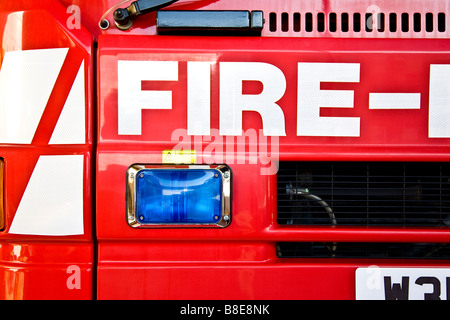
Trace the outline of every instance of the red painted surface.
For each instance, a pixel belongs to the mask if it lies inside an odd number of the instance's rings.
[[[279,137],[280,159],[285,160],[443,160],[448,161],[448,140],[428,138],[427,119],[429,64],[449,62],[442,43],[429,41],[426,53],[416,53],[422,49],[420,40],[363,40],[346,40],[344,49],[340,40],[310,39],[307,43],[302,39],[228,39],[191,38],[187,41],[174,37],[135,37],[99,36],[99,106],[100,110],[99,129],[97,228],[99,242],[98,297],[103,298],[117,298],[124,295],[131,298],[172,299],[224,299],[231,297],[238,299],[354,299],[354,269],[365,264],[358,260],[342,262],[293,260],[280,260],[275,257],[275,241],[427,241],[448,242],[447,230],[370,228],[277,226],[276,221],[276,177],[260,175],[261,165],[241,164],[229,164],[233,172],[233,222],[228,228],[221,230],[181,230],[177,229],[135,230],[126,226],[124,213],[116,208],[125,208],[125,199],[122,195],[125,188],[124,172],[131,163],[161,163],[162,150],[171,149],[179,141],[170,141],[174,128],[186,128],[186,62],[216,57],[218,62],[235,61],[254,61],[272,63],[284,72],[287,82],[286,93],[279,103],[285,113],[287,137]],[[350,89],[355,91],[355,109],[324,111],[324,116],[359,116],[361,120],[361,137],[296,137],[296,104],[297,62],[334,62],[361,63],[361,81],[356,84],[328,84],[327,89]],[[161,83],[153,84],[152,90],[173,90],[172,110],[143,110],[142,115],[143,135],[133,136],[121,136],[117,134],[117,60],[166,60],[167,56],[179,62],[179,80],[163,88]],[[382,90],[396,90],[421,93],[421,110],[368,110],[368,94]],[[211,127],[218,130],[219,116],[219,67],[214,65],[211,78],[212,88]],[[243,129],[261,129],[261,122],[258,115],[246,113],[243,122]],[[132,288],[117,280],[130,273],[142,286]],[[196,145],[192,139],[192,147],[199,154],[208,147],[209,140]],[[410,77],[419,79],[413,83],[405,80]],[[370,44],[371,50],[362,52]],[[237,144],[232,145],[237,151]]]
[[[5,229],[0,232],[0,299],[93,299],[94,263],[94,253],[92,227],[92,211],[93,191],[91,183],[93,174],[92,166],[93,156],[93,93],[92,36],[84,27],[70,30],[66,26],[67,14],[64,6],[54,1],[5,1],[0,4],[0,25],[1,61],[7,51],[59,48],[70,48],[40,121],[31,145],[0,144],[0,154],[5,163]],[[31,175],[40,156],[45,155],[84,155],[83,194],[83,208],[84,234],[73,236],[48,236],[12,234],[8,232]],[[86,116],[86,145],[50,145],[49,140],[83,59],[85,68]],[[72,275],[78,277],[80,287],[74,288],[70,285]],[[74,272],[71,266],[78,268]]]
[[[404,153],[406,159],[413,153],[431,156],[440,155],[446,157],[447,140],[428,138],[428,100],[430,64],[449,64],[448,53],[450,47],[446,41],[427,41],[427,47],[423,50],[423,40],[359,39],[329,39],[305,39],[261,38],[235,38],[223,37],[212,40],[207,37],[159,37],[103,36],[99,38],[100,105],[99,132],[100,147],[118,143],[129,145],[138,143],[147,147],[157,147],[171,143],[175,145],[182,139],[173,142],[171,138],[175,129],[187,129],[187,97],[186,62],[191,61],[213,61],[211,81],[211,129],[219,129],[219,95],[220,90],[219,71],[221,62],[260,62],[274,65],[283,72],[287,83],[285,94],[278,102],[285,115],[286,137],[279,137],[281,157],[295,158],[298,153],[314,158],[326,154],[355,160],[368,153],[370,157],[394,158]],[[321,83],[321,90],[354,90],[354,108],[321,108],[321,117],[360,117],[360,137],[315,137],[297,136],[297,84],[302,75],[297,72],[297,65],[302,62],[325,63],[355,63],[360,65],[360,81],[353,83]],[[143,134],[136,136],[118,135],[117,88],[117,60],[158,61],[178,61],[179,81],[153,81],[152,90],[165,90],[173,92],[172,110],[143,110],[142,117]],[[416,92],[421,94],[421,108],[417,110],[369,110],[369,94],[380,92]],[[262,130],[261,117],[255,112],[248,112],[243,115],[243,132],[249,129]]]
[[[233,171],[232,225],[224,229],[133,229],[126,222],[125,172],[133,163],[161,163],[163,150],[171,149],[179,142],[171,139],[174,129],[187,129],[187,61],[211,61],[211,129],[219,129],[220,62],[264,62],[275,66],[283,72],[287,83],[286,91],[279,103],[285,117],[286,137],[279,137],[279,160],[345,161],[449,161],[449,139],[428,139],[429,76],[431,64],[450,64],[448,33],[387,33],[323,32],[263,31],[263,37],[183,37],[155,35],[155,13],[135,22],[133,29],[123,32],[114,27],[102,32],[97,26],[99,19],[116,1],[40,1],[39,4],[24,0],[0,3],[0,39],[2,60],[9,43],[17,50],[69,47],[69,52],[31,146],[0,144],[0,155],[5,161],[5,197],[6,227],[0,234],[0,298],[5,299],[288,299],[355,299],[355,269],[369,265],[449,267],[447,263],[432,261],[374,261],[327,259],[278,259],[274,247],[277,241],[420,242],[450,242],[449,230],[433,228],[384,228],[279,226],[276,222],[276,175],[260,175],[263,158],[258,158],[257,164],[239,163],[237,139],[221,155]],[[16,235],[8,231],[39,155],[74,154],[84,155],[84,235],[63,237]],[[296,136],[298,62],[357,63],[360,67],[360,81],[353,83],[322,83],[321,90],[354,90],[354,108],[321,109],[321,117],[360,117],[360,137],[316,137]],[[172,90],[172,110],[143,110],[142,115],[143,135],[127,136],[118,134],[117,60],[178,61],[178,79],[164,87],[157,83],[144,83],[144,90]],[[85,63],[87,128],[85,145],[49,146],[50,128],[54,127],[82,59]],[[303,1],[222,1],[180,1],[170,9],[210,9],[263,10],[267,16],[270,12],[330,12],[365,11],[363,4],[348,9],[332,1],[317,2],[317,8],[308,9]],[[368,96],[376,92],[415,92],[421,94],[420,110],[368,110]],[[23,11],[23,31],[19,37],[10,39],[2,31],[11,12]],[[420,2],[379,1],[382,12],[414,12]],[[81,28],[69,29],[67,23],[70,16],[66,9],[71,3],[80,7]],[[254,112],[244,112],[243,130],[262,128],[261,117]],[[211,140],[191,140],[200,164],[211,159],[204,152]],[[81,288],[70,289],[67,283],[72,265],[80,267]],[[447,1],[434,1],[434,12],[445,11]],[[249,84],[248,94],[262,89]],[[434,39],[421,39],[429,34]],[[98,41],[98,49],[91,44]]]

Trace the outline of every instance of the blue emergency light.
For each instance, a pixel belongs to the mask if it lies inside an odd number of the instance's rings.
[[[228,225],[231,219],[230,200],[231,173],[228,166],[198,166],[194,165],[169,167],[165,166],[133,165],[127,170],[127,191],[128,223],[134,227],[177,227],[214,226],[223,227]]]

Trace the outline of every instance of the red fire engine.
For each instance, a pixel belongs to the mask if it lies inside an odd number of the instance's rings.
[[[345,299],[450,299],[450,53],[449,0],[344,0],[246,0],[139,0],[133,1],[19,0],[0,2],[0,299],[11,299],[292,300]],[[266,304],[222,307],[232,314],[269,312]],[[211,311],[187,307],[179,313],[192,314]]]

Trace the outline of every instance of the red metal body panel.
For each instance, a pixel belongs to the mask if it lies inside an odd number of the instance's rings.
[[[162,151],[176,146],[182,139],[172,138],[175,129],[187,129],[187,61],[213,61],[211,77],[211,128],[219,130],[220,63],[232,61],[269,63],[279,68],[286,77],[287,87],[283,98],[278,102],[284,113],[286,121],[286,137],[279,137],[279,160],[306,160],[449,161],[448,139],[428,139],[429,65],[449,63],[447,43],[429,40],[424,50],[423,40],[316,39],[238,38],[205,38],[109,36],[99,36],[99,115],[97,231],[99,241],[98,298],[116,298],[123,297],[161,299],[224,299],[232,297],[238,299],[354,299],[354,272],[357,267],[372,265],[393,265],[391,261],[368,261],[279,260],[275,253],[275,241],[391,241],[446,242],[450,239],[446,229],[417,229],[279,226],[276,222],[276,175],[261,175],[261,159],[253,166],[244,154],[243,164],[236,164],[239,142],[234,138],[223,150],[222,159],[235,155],[229,164],[233,172],[233,222],[224,230],[202,229],[164,229],[136,230],[127,226],[122,208],[126,206],[124,197],[125,181],[124,172],[131,163],[162,163]],[[354,109],[323,110],[321,116],[356,116],[361,118],[361,133],[359,137],[305,137],[296,135],[298,62],[360,63],[361,77],[358,83],[334,83],[322,84],[321,90],[354,90]],[[172,110],[142,110],[142,135],[118,135],[117,60],[152,61],[179,60],[179,79],[168,84],[157,82],[147,85],[146,90],[172,90]],[[421,106],[420,110],[370,110],[368,99],[370,92],[421,92]],[[212,161],[205,153],[212,139],[192,140],[187,149],[196,149],[199,163]],[[262,128],[261,119],[257,113],[248,112],[243,115],[243,131]],[[139,282],[139,289],[117,280],[126,276]],[[440,261],[429,265],[444,265]]]
[[[331,262],[327,259],[290,259],[281,263],[276,261],[269,261],[249,262],[235,261],[216,263],[206,262],[154,261],[149,264],[150,255],[141,254],[143,250],[160,252],[161,246],[157,245],[153,246],[147,245],[145,249],[135,249],[133,245],[129,245],[121,252],[130,252],[129,256],[108,255],[108,253],[120,250],[121,246],[117,244],[101,246],[102,256],[105,261],[99,275],[100,297],[110,299],[139,299],[170,300],[302,300],[355,300],[355,268],[372,265],[396,267],[423,267],[440,265],[435,263],[425,264],[421,261],[405,262],[374,260],[368,261],[340,260]],[[135,282],[146,283],[132,288],[115,279],[124,279]],[[246,254],[255,253],[257,246],[236,244],[247,250]],[[190,244],[190,252],[194,257],[194,245]],[[179,251],[179,244],[174,244],[172,250]],[[164,250],[171,250],[164,245]],[[114,259],[114,263],[106,259]]]
[[[406,158],[413,154],[433,157],[440,154],[446,158],[447,139],[428,139],[429,65],[449,63],[447,42],[427,40],[424,50],[424,40],[412,40],[324,39],[305,39],[251,38],[218,38],[213,41],[209,38],[193,37],[188,40],[175,37],[134,37],[104,36],[99,38],[100,66],[100,90],[105,98],[100,101],[101,107],[110,111],[100,113],[99,132],[100,146],[120,143],[126,145],[139,144],[151,147],[169,143],[176,144],[181,141],[171,139],[174,129],[186,129],[187,117],[186,76],[185,65],[186,61],[213,61],[211,109],[211,129],[219,129],[219,62],[261,62],[275,65],[285,74],[287,85],[285,94],[278,102],[285,115],[286,137],[279,137],[281,157],[297,154],[306,154],[313,158],[325,154],[350,159],[360,155],[368,154],[372,157],[381,157],[386,160],[404,154]],[[298,62],[329,63],[355,63],[360,65],[360,80],[356,83],[321,83],[321,90],[354,90],[354,108],[349,109],[335,108],[322,108],[320,117],[359,117],[361,121],[360,137],[309,137],[296,135],[297,91],[298,74],[297,67]],[[159,83],[153,84],[153,90],[173,90],[173,110],[144,111],[142,117],[143,130],[140,136],[117,135],[117,112],[108,110],[116,107],[117,70],[115,66],[118,60],[164,61],[169,60],[179,61],[179,80],[166,85]],[[421,94],[421,108],[417,110],[369,110],[369,92],[417,92]],[[253,129],[262,129],[261,119],[257,113],[247,113],[243,118],[242,130]],[[387,116],[391,121],[386,123]]]
[[[6,53],[68,48],[67,52],[30,144],[3,142],[0,129],[0,156],[5,162],[5,229],[0,231],[0,299],[274,299],[355,299],[355,269],[369,266],[450,268],[449,260],[290,259],[276,257],[276,242],[450,242],[449,228],[417,228],[277,225],[277,179],[272,167],[279,161],[450,161],[450,137],[433,137],[431,129],[432,66],[450,66],[450,28],[438,30],[438,12],[448,13],[449,1],[355,1],[325,0],[321,1],[219,0],[180,0],[166,10],[263,10],[266,21],[261,37],[160,36],[156,34],[156,12],[139,17],[130,30],[122,31],[114,27],[111,12],[105,16],[112,25],[106,30],[99,29],[98,22],[118,1],[47,0],[43,1],[18,0],[0,2],[0,64],[5,75]],[[164,228],[138,229],[128,226],[126,218],[126,169],[136,163],[162,164],[163,151],[175,148],[183,142],[183,149],[196,151],[196,164],[224,162],[232,169],[232,223],[226,228]],[[41,160],[59,156],[82,157],[82,232],[64,235],[21,233],[16,228]],[[277,104],[283,117],[275,126],[285,129],[285,135],[263,136],[267,118],[253,111],[242,112],[242,132],[252,135],[246,140],[219,134],[221,128],[225,72],[231,62],[270,66],[287,83]],[[171,109],[141,110],[141,134],[119,134],[119,80],[118,61],[172,61],[176,67],[176,81],[141,81],[141,91],[171,91]],[[315,75],[302,71],[301,64],[323,64],[324,68],[341,64],[358,69],[351,81],[319,81],[318,91],[351,92],[353,106],[321,107],[317,118],[358,119],[357,134],[347,136],[320,132],[317,136],[301,133],[298,115],[305,110],[298,106],[303,99],[302,83]],[[211,136],[188,135],[189,62],[208,62],[210,74],[203,81],[210,85],[210,113],[198,118],[210,118]],[[50,143],[81,71],[84,78],[84,143]],[[348,14],[351,27],[358,12],[363,18],[361,30],[331,31],[326,17],[325,30],[306,30],[305,13],[312,13],[314,27],[319,13],[336,13],[338,26],[342,21],[342,14]],[[386,23],[390,12],[411,16],[405,32],[400,26],[395,30],[364,29],[364,15],[369,12],[375,14],[374,26],[378,23],[377,12],[385,13]],[[414,94],[414,105],[396,109],[370,108],[370,94],[397,93]],[[433,30],[414,31],[412,15],[432,12]],[[267,89],[261,82],[244,79],[241,95],[257,95]],[[294,13],[301,13],[301,28],[293,26]],[[271,12],[278,18],[275,22],[268,17]]]
[[[8,52],[30,52],[43,49],[69,48],[51,94],[30,144],[0,143],[0,155],[5,161],[5,228],[0,234],[0,299],[91,299],[93,295],[93,256],[94,252],[92,231],[92,192],[91,179],[93,172],[91,168],[93,146],[92,105],[93,69],[91,56],[93,37],[83,26],[77,29],[68,29],[66,8],[56,1],[3,1],[0,5],[0,24],[1,62]],[[68,236],[60,236],[12,233],[10,230],[27,186],[40,158],[54,155],[78,155],[83,157],[83,200],[82,208],[83,234]],[[82,62],[84,63],[84,76],[86,128],[84,144],[69,145],[53,144],[49,143],[75,78]],[[72,286],[73,277],[76,277],[76,287]],[[38,96],[40,92],[33,92],[34,96]]]

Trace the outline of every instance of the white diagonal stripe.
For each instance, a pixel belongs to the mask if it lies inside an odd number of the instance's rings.
[[[0,143],[25,144],[31,143],[47,103],[63,64],[69,48],[56,48],[54,49],[46,49],[19,51],[7,52],[4,57],[0,72]]]
[[[84,60],[80,67],[70,92],[52,135],[49,144],[85,144],[85,97],[84,64]]]
[[[40,156],[22,198],[9,231],[12,234],[43,235],[56,236],[75,235],[84,234],[83,223],[83,179],[84,155],[53,155],[51,156]]]

